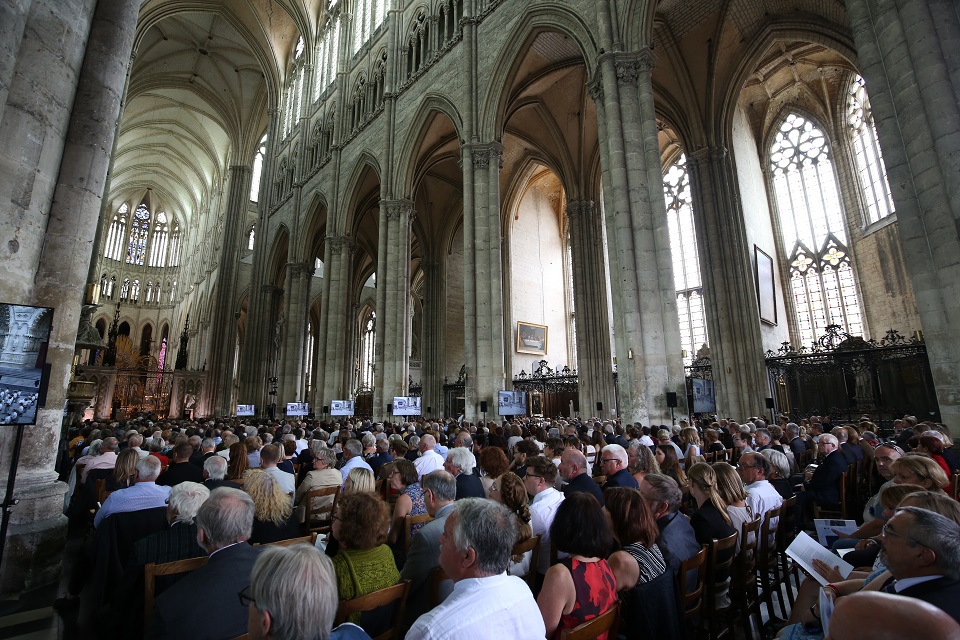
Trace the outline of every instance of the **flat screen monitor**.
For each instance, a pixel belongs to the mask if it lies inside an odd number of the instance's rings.
[[[309,413],[309,403],[305,402],[299,403],[287,403],[286,416],[307,416]]]
[[[239,417],[250,417],[255,416],[255,405],[237,405],[236,416]]]
[[[417,416],[421,415],[421,397],[393,397],[393,415],[400,416]]]
[[[53,316],[53,308],[0,303],[0,425],[34,425],[37,421],[37,409],[44,407],[50,368],[46,361]]]
[[[330,412],[331,416],[353,416],[355,413],[355,401],[351,400],[333,400],[330,404]]]
[[[693,413],[712,413],[716,412],[716,404],[714,380],[700,379],[692,378],[693,404]]]
[[[498,392],[498,413],[503,416],[512,415],[527,415],[526,392],[520,391],[508,391],[502,390]]]

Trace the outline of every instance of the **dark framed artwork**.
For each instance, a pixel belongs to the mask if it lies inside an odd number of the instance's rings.
[[[538,355],[546,355],[547,351],[548,327],[544,325],[518,321],[517,326],[516,351],[519,353]]]
[[[774,263],[771,257],[755,245],[755,267],[756,285],[760,319],[766,324],[777,325],[777,311],[775,285]]]

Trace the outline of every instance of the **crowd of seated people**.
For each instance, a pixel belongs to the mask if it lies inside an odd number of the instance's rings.
[[[920,599],[957,620],[960,613],[960,507],[950,492],[955,458],[946,428],[906,418],[894,425],[893,439],[883,443],[876,423],[833,425],[829,419],[813,418],[771,426],[763,419],[702,421],[661,428],[597,420],[515,421],[474,425],[453,420],[387,424],[354,421],[334,423],[222,421],[193,422],[137,420],[87,425],[72,433],[63,475],[75,485],[67,497],[81,506],[67,509],[74,527],[90,537],[57,609],[76,610],[102,564],[119,562],[125,590],[100,590],[89,610],[123,611],[142,587],[145,563],[209,557],[208,564],[177,580],[159,581],[146,633],[152,637],[232,637],[249,631],[253,637],[299,637],[297,629],[333,627],[333,613],[309,622],[304,607],[321,606],[315,593],[300,608],[276,595],[296,587],[278,573],[290,561],[336,588],[339,601],[352,600],[409,580],[401,625],[409,638],[548,638],[598,617],[619,602],[619,638],[681,638],[691,632],[679,606],[681,577],[689,586],[703,580],[710,567],[683,569],[704,547],[735,534],[736,542],[719,561],[741,554],[743,527],[795,499],[795,529],[811,528],[813,508],[836,507],[844,495],[861,527],[834,542],[861,570],[845,578],[825,562],[815,566],[839,598],[880,590]],[[784,638],[815,637],[820,583],[809,579],[800,584]],[[311,490],[337,487],[340,491],[327,528],[313,547],[275,547],[308,534],[307,511],[334,507],[334,495],[307,500]],[[354,614],[329,637],[360,638],[378,634],[391,619]],[[140,536],[123,547],[128,558],[106,558],[98,539],[119,532]],[[733,607],[729,593],[703,590],[702,618]],[[531,566],[531,552],[513,553],[516,545],[539,535],[538,566]],[[116,637],[134,637],[129,616],[115,614]],[[89,502],[89,486],[100,478],[108,497],[99,504]],[[223,607],[205,618],[192,593],[210,594],[203,607]],[[243,613],[235,605],[237,591],[245,592]],[[710,575],[708,582],[729,584],[728,576]],[[539,579],[519,580],[533,570]],[[430,519],[410,524],[415,515]]]

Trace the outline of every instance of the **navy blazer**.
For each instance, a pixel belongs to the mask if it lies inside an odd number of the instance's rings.
[[[562,492],[566,495],[570,495],[579,492],[587,493],[594,496],[602,507],[604,504],[604,499],[602,491],[600,487],[588,473],[582,473],[571,480],[562,488]]]
[[[827,455],[814,472],[810,482],[806,484],[805,493],[809,494],[810,498],[821,504],[836,504],[840,502],[840,481],[842,473],[846,471],[848,466],[847,459],[839,449]]]
[[[456,500],[473,497],[476,498],[486,498],[486,494],[479,477],[474,473],[469,474],[460,473],[456,478]]]
[[[625,487],[637,489],[639,488],[637,481],[627,469],[621,469],[614,474],[608,477],[602,488],[604,492],[607,488],[621,487]]]
[[[172,640],[228,640],[247,633],[247,608],[241,605],[237,594],[250,584],[250,573],[261,550],[243,542],[220,550],[211,557],[207,565],[192,572],[158,596],[150,631],[148,637],[157,639],[168,638]]]
[[[913,597],[933,605],[944,611],[960,624],[960,580],[947,577],[942,577],[937,579],[915,585],[901,591],[899,595]]]
[[[660,532],[659,545],[670,570],[674,576],[678,575],[683,562],[695,556],[700,551],[701,545],[697,540],[695,531],[685,516],[678,512],[661,517],[657,522]],[[687,585],[692,586],[696,584],[696,570],[690,570],[688,574]]]

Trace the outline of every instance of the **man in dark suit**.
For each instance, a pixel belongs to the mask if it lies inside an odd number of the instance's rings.
[[[453,510],[457,489],[457,482],[450,473],[443,471],[436,471],[424,476],[421,482],[427,512],[435,519],[422,526],[413,537],[406,561],[400,575],[401,581],[410,580],[411,584],[406,606],[405,618],[408,627],[421,615],[430,609],[430,594],[431,588],[429,577],[432,571],[439,566],[440,543],[438,538],[444,529],[446,519]]]
[[[203,484],[211,491],[217,488],[224,487],[238,489],[242,489],[242,485],[235,482],[224,480],[229,465],[224,457],[216,455],[209,458],[204,462],[203,473],[204,479]]]
[[[601,468],[607,479],[603,487],[603,491],[609,488],[620,487],[638,488],[637,482],[628,469],[628,458],[626,450],[618,444],[609,444],[600,451],[601,461]]]
[[[831,434],[823,434],[819,437],[818,446],[821,454],[825,456],[812,473],[805,472],[805,479],[802,490],[797,494],[796,515],[795,522],[798,530],[802,527],[806,506],[815,501],[823,505],[834,505],[840,502],[840,484],[843,474],[849,465],[847,460],[839,449],[839,443],[836,437]]]
[[[196,452],[191,458],[191,462],[198,465],[202,468],[204,462],[212,456],[216,455],[216,445],[213,438],[204,438],[200,443],[199,457]]]
[[[198,640],[236,637],[247,632],[248,609],[239,602],[237,593],[250,585],[250,574],[260,550],[247,544],[253,526],[254,506],[252,499],[243,491],[219,487],[199,509],[196,519],[199,543],[209,555],[209,563],[189,574],[158,596],[148,638],[179,640],[186,638]]]
[[[838,439],[840,449],[849,464],[853,464],[863,459],[864,455],[862,448],[857,445],[853,444],[848,441],[849,435],[845,427],[835,427],[829,432]]]
[[[562,454],[559,469],[560,474],[567,484],[563,486],[562,490],[565,495],[580,492],[588,493],[596,498],[602,507],[604,503],[603,494],[599,486],[588,473],[586,458],[582,452],[572,448],[567,448]]]
[[[655,518],[661,533],[659,543],[668,567],[676,578],[683,562],[695,556],[700,550],[700,545],[697,541],[695,533],[689,521],[679,510],[682,500],[682,494],[674,479],[662,474],[647,474],[640,484],[640,492]],[[692,586],[696,584],[696,570],[691,570],[688,574],[687,584]]]
[[[474,473],[476,465],[476,458],[470,450],[462,447],[454,447],[449,450],[443,466],[445,470],[455,477],[457,486],[456,493],[456,500],[470,497],[485,498],[486,496],[483,486],[478,475]]]
[[[789,446],[794,455],[795,460],[796,460],[799,466],[807,450],[806,443],[799,437],[800,427],[795,423],[791,422],[786,425],[786,430],[789,440]]]
[[[172,487],[181,482],[188,481],[199,483],[203,483],[203,468],[189,462],[193,452],[193,446],[188,442],[182,442],[174,447],[174,461],[160,477],[157,481],[158,485]]]
[[[901,507],[883,528],[883,547],[881,557],[894,579],[883,586],[883,591],[916,598],[936,606],[960,623],[960,525],[951,519],[932,511],[915,507]]]

